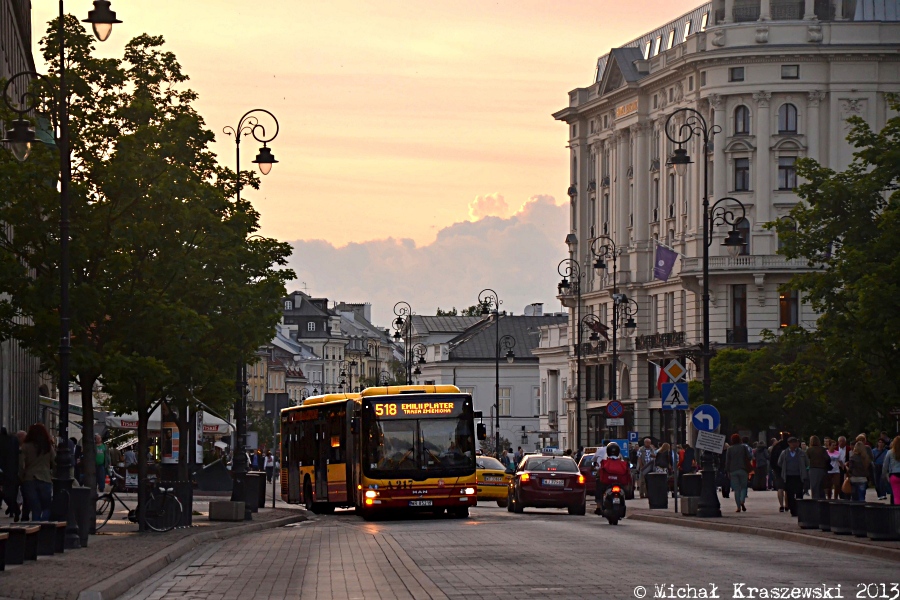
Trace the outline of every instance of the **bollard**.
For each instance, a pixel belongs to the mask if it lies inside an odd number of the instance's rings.
[[[193,483],[190,481],[166,481],[158,483],[158,487],[169,488],[173,489],[173,493],[178,499],[182,506],[181,520],[176,527],[192,527],[193,499]]]
[[[89,532],[94,523],[95,517],[95,506],[92,502],[92,492],[91,488],[83,487],[73,488],[69,492],[70,496],[69,503],[69,509],[70,521],[74,521],[77,527],[77,534],[80,546],[85,549],[88,545]],[[73,547],[67,544],[67,548]]]

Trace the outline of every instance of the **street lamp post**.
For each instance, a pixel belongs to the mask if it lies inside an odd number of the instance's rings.
[[[478,301],[481,306],[482,315],[493,315],[496,336],[495,347],[495,403],[494,407],[495,429],[495,454],[498,460],[501,454],[500,445],[501,436],[500,431],[500,398],[499,369],[501,354],[505,356],[508,363],[512,364],[515,357],[513,349],[516,344],[515,338],[510,335],[500,336],[500,315],[499,307],[502,303],[495,291],[489,288],[481,291],[478,296]]]
[[[343,392],[346,383],[345,378],[346,376],[349,380],[349,384],[346,389],[346,393],[352,393],[353,389],[352,380],[353,376],[352,369],[358,365],[357,361],[353,359],[349,361],[341,361],[339,365],[340,371],[340,386]]]
[[[412,384],[411,343],[411,329],[412,325],[411,320],[414,314],[409,304],[404,301],[399,301],[394,306],[393,310],[396,317],[392,323],[394,331],[393,338],[398,344],[403,340],[403,347],[404,365],[406,374],[407,384]]]
[[[576,403],[576,417],[575,448],[580,448],[582,419],[581,400],[581,363],[582,341],[581,323],[582,285],[582,271],[580,263],[575,259],[570,257],[561,261],[558,265],[557,272],[563,277],[558,286],[559,296],[567,296],[574,293],[576,297],[576,316],[573,329],[573,337],[575,337],[576,373],[575,399]],[[577,239],[568,239],[574,238],[574,234],[570,234],[567,238],[568,243],[577,247]]]
[[[712,137],[723,130],[720,125],[708,125],[701,112],[691,108],[682,108],[673,112],[666,120],[665,131],[667,138],[677,146],[667,164],[674,167],[679,176],[683,176],[689,164],[693,162],[684,145],[696,136],[702,140],[703,162],[703,191],[702,204],[703,212],[702,303],[703,307],[702,330],[702,358],[704,403],[711,404],[711,380],[709,364],[711,354],[709,324],[710,297],[709,292],[709,248],[711,244],[712,227],[719,223],[732,225],[732,229],[723,243],[731,255],[739,254],[745,243],[736,227],[746,212],[744,205],[734,198],[721,198],[710,208],[709,201],[708,180],[709,151]],[[702,457],[702,491],[698,506],[698,517],[721,517],[720,505],[716,491],[713,454],[705,450]],[[718,206],[724,202],[736,203],[742,213],[741,219],[736,219],[733,211],[727,206]],[[676,119],[683,116],[685,121],[676,125]]]
[[[69,497],[72,484],[70,473],[73,464],[68,439],[70,365],[71,349],[69,291],[69,248],[70,232],[69,211],[70,207],[69,190],[71,182],[71,160],[69,140],[68,97],[66,82],[65,11],[63,0],[59,0],[58,30],[59,44],[59,89],[54,114],[58,131],[54,141],[59,151],[60,173],[60,295],[59,398],[60,402],[56,470],[54,477],[54,496],[59,497]],[[19,116],[1,141],[10,144],[13,155],[20,161],[26,160],[36,139],[33,126],[23,117],[35,108],[34,97],[27,93],[21,95],[18,107],[14,107],[6,96],[12,81],[22,76],[37,77],[37,73],[27,71],[12,75],[4,88],[3,97],[5,104]],[[94,8],[83,21],[91,24],[96,37],[102,42],[107,40],[114,24],[120,23],[108,0],[94,0]],[[66,537],[66,548],[80,548],[74,522],[67,518]],[[69,514],[66,501],[65,514]]]
[[[235,137],[236,153],[236,201],[240,203],[241,183],[240,158],[240,145],[242,136],[251,136],[257,141],[263,144],[253,162],[258,165],[261,174],[266,175],[270,172],[273,165],[278,162],[267,145],[279,134],[278,121],[272,113],[264,109],[253,109],[248,111],[240,118],[237,127],[226,126],[223,130],[224,134]],[[246,366],[243,361],[239,361],[236,382],[238,397],[235,403],[236,437],[236,449],[232,466],[233,488],[231,499],[234,502],[245,502],[245,520],[252,520],[252,513],[246,499],[246,476],[248,468],[246,452],[247,420],[246,398],[248,390]],[[259,114],[266,114],[275,122],[274,130],[269,137],[265,126],[259,123]]]

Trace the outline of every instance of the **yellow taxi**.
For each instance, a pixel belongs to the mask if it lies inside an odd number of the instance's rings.
[[[487,456],[476,456],[477,501],[486,501],[495,500],[500,507],[506,507],[508,499],[507,488],[512,479],[512,474],[507,471],[500,461],[495,458]]]

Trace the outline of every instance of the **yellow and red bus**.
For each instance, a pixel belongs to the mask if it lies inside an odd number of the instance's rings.
[[[282,454],[281,494],[285,502],[302,504],[315,513],[329,513],[340,507],[353,507],[366,519],[388,510],[447,512],[458,517],[467,517],[469,508],[477,503],[474,412],[471,395],[461,393],[455,385],[434,386],[397,386],[369,388],[358,394],[332,394],[307,398],[302,405],[281,410]]]

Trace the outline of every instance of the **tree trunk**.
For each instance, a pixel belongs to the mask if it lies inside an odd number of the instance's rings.
[[[149,447],[148,430],[149,413],[147,402],[146,388],[144,382],[135,382],[135,392],[138,416],[138,501],[137,512],[139,527],[139,531],[147,531],[146,520],[146,507],[149,497],[147,484],[148,470],[147,456]]]

